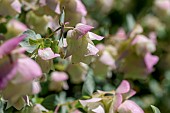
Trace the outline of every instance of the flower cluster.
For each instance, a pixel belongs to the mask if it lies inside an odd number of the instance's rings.
[[[85,100],[79,100],[82,106],[86,108],[88,113],[92,112],[97,113],[108,113],[106,112],[113,113],[117,113],[115,112],[122,113],[144,113],[144,111],[134,102],[130,100],[127,100],[131,97],[136,93],[133,89],[130,88],[130,85],[128,81],[124,80],[123,80],[116,90],[111,91],[107,92],[108,91],[102,91],[98,90],[97,93],[95,93],[93,94],[91,99]]]
[[[151,104],[160,103],[156,101],[157,97],[162,98],[169,91],[166,84],[169,79],[167,76],[170,74],[161,70],[169,70],[169,43],[164,40],[169,32],[170,2],[167,0],[161,0],[145,1],[144,4],[152,4],[152,7],[139,7],[138,1],[126,0],[36,0],[0,0],[0,113],[5,111],[28,113],[55,113],[59,112],[64,113],[68,112],[73,113],[79,113],[83,112],[92,113],[142,113],[147,112],[148,108]],[[132,99],[133,101],[129,99],[136,94],[136,91],[143,96]],[[130,87],[130,83],[127,80],[134,84],[135,91]],[[119,81],[122,81],[116,89],[112,91]],[[158,73],[154,73],[157,68],[161,69]],[[158,111],[156,107],[151,106],[154,110]],[[163,86],[167,90],[163,92]],[[147,10],[148,14],[143,14]],[[162,76],[166,73],[166,77]],[[154,77],[151,75],[159,75]],[[92,92],[97,91],[96,94]],[[146,104],[141,105],[142,102]],[[140,103],[140,106],[136,104]],[[160,79],[161,83],[158,82]]]
[[[9,105],[14,105],[17,109],[21,109],[22,108],[24,104],[22,105],[17,105],[18,102],[27,103],[27,100],[25,99],[27,95],[32,94],[36,94],[40,92],[40,86],[36,79],[40,78],[42,74],[41,68],[39,66],[36,62],[23,54],[25,52],[25,48],[17,48],[18,44],[26,37],[25,35],[21,35],[21,36],[13,38],[3,43],[0,47],[0,93],[4,99],[8,101],[9,103]]]

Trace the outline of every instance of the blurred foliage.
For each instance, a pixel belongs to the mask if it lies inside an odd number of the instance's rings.
[[[106,43],[107,39],[115,35],[120,28],[124,28],[124,29],[128,36],[132,31],[136,24],[140,24],[143,28],[144,32],[142,34],[147,35],[151,32],[155,32],[157,36],[156,51],[153,53],[159,57],[159,62],[155,66],[154,71],[144,79],[133,79],[127,78],[131,85],[138,93],[131,99],[133,100],[144,109],[145,113],[160,113],[155,106],[159,108],[162,113],[170,113],[170,48],[170,7],[166,10],[156,5],[156,0],[82,0],[82,1],[86,7],[88,14],[87,12],[86,18],[87,24],[94,26],[96,28],[92,31],[97,34],[105,37],[105,39],[101,41],[93,41],[95,45],[102,43]],[[34,97],[35,96],[30,96],[33,102],[37,103],[41,103],[46,109],[54,111],[57,105],[61,105],[82,98],[89,98],[92,93],[97,90],[102,90],[107,91],[114,90],[120,83],[124,78],[125,74],[116,70],[112,71],[108,71],[108,68],[106,67],[99,68],[99,74],[93,70],[92,71],[94,65],[100,65],[100,62],[94,62],[97,64],[87,64],[92,68],[88,69],[83,65],[70,64],[70,62],[59,58],[55,58],[54,60],[49,62],[49,65],[46,65],[48,69],[49,73],[44,75],[41,84],[42,89],[40,93]],[[74,26],[76,25],[74,24],[80,22],[79,16],[77,14],[71,15],[72,10],[66,7],[65,13],[66,19],[64,17],[62,12],[60,23],[58,23],[59,18],[59,14],[56,14],[49,9],[49,7],[44,6],[43,9],[36,9],[37,6],[32,3],[32,7],[30,9],[24,6],[22,8],[22,13],[18,14],[14,16],[16,12],[12,12],[12,15],[7,15],[7,13],[11,14],[11,6],[5,15],[2,11],[1,12],[2,8],[0,8],[0,41],[1,39],[1,35],[7,39],[16,35],[22,33],[22,29],[13,30],[13,24],[10,23],[10,20],[15,19],[25,24],[28,28],[32,29],[23,33],[28,34],[33,36],[29,36],[19,45],[29,48],[27,55],[31,57],[31,53],[37,52],[36,48],[41,47],[38,45],[45,45],[45,47],[51,47],[54,52],[62,55],[64,50],[59,47],[54,47],[54,45],[61,43],[57,40],[60,38],[61,32],[57,34],[53,34],[51,40],[43,38],[44,42],[42,42],[41,36],[45,37],[53,32],[57,28],[48,28],[47,24],[49,23],[54,27],[58,26],[58,24],[65,24],[63,19],[68,20],[72,19],[70,24]],[[52,70],[61,71],[65,71],[69,76],[67,83],[69,87],[68,90],[61,88],[57,91],[53,91],[49,90],[50,79]],[[71,106],[67,106],[68,108],[64,105],[59,109],[61,113],[66,113],[66,109],[74,109],[74,107],[80,103],[76,102]],[[5,113],[12,113],[17,110],[12,107],[5,111]],[[132,69],[137,69],[135,64],[130,64],[131,56],[128,65]],[[0,112],[4,109],[0,100]],[[64,38],[68,30],[64,30],[62,36],[63,34]],[[108,76],[102,74],[108,72]],[[151,110],[150,105],[154,105]],[[54,65],[51,65],[51,62],[54,62]],[[48,17],[49,14],[52,17]],[[33,39],[39,39],[38,41]],[[75,74],[76,72],[78,76]],[[80,110],[82,110],[80,106]]]

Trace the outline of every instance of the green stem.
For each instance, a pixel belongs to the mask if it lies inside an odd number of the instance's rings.
[[[61,29],[61,26],[59,27],[55,30],[49,35],[44,38],[48,38],[55,34],[55,32],[56,32]]]

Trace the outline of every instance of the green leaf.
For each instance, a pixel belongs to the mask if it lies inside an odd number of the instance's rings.
[[[32,45],[41,45],[39,44],[43,43],[43,39],[41,38],[42,39],[37,39],[35,40],[31,38],[29,38],[29,44]]]
[[[4,105],[1,99],[0,100],[0,113],[5,113],[3,111]]]
[[[0,23],[0,33],[4,33],[3,34],[7,33],[7,29],[5,23]]]
[[[63,7],[62,13],[60,17],[60,24],[64,24],[65,18],[65,12]]]
[[[134,18],[132,14],[127,14],[126,18],[128,30],[130,31],[134,28],[135,24],[135,22]]]
[[[50,27],[47,28],[47,35],[46,36],[48,36],[51,35],[49,38],[51,38],[52,40],[55,40],[55,36],[54,36],[54,33],[53,33],[54,31]],[[51,34],[52,34],[52,35]]]
[[[52,49],[54,53],[59,53],[58,41],[53,41],[51,45],[51,49]]]
[[[53,31],[49,26],[47,29],[47,33],[48,35],[52,33]]]
[[[36,45],[38,41],[36,40],[32,40],[34,39],[29,38],[29,44],[32,45]]]
[[[20,43],[21,46],[27,48],[27,50],[25,50],[29,53],[31,53],[36,49],[37,49],[40,44],[40,42],[41,44],[43,40],[42,39],[41,35],[40,34],[36,34],[35,32],[31,30],[28,30],[26,31],[22,34],[26,34],[27,35],[25,39],[21,42]]]
[[[26,106],[19,112],[22,113],[32,113],[33,111],[33,107],[31,106]]]
[[[56,107],[58,103],[57,95],[53,94],[48,96],[47,96],[41,104],[46,108],[49,110],[54,110]]]
[[[161,113],[159,109],[156,107],[152,105],[151,106],[151,107],[154,112],[155,113]]]
[[[82,92],[83,96],[88,96],[92,95],[93,92],[95,88],[95,83],[93,77],[93,73],[92,69],[89,69],[86,79],[83,85]]]
[[[48,38],[44,40],[44,47],[47,48],[51,46],[52,41]]]

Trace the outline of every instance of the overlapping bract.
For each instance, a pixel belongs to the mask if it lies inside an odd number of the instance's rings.
[[[26,37],[25,35],[21,35],[21,36],[10,39],[0,46],[0,52],[1,56],[0,61],[0,88],[2,97],[7,100],[12,105],[14,105],[17,109],[21,109],[24,105],[23,103],[21,106],[15,106],[19,100],[27,102],[21,98],[23,98],[23,96],[30,94],[36,94],[40,92],[40,86],[38,82],[36,82],[36,79],[40,78],[42,74],[41,68],[39,66],[36,62],[23,54],[24,51],[25,53],[25,49],[23,48],[17,48],[18,44]]]
[[[124,80],[123,80],[116,90],[117,91],[109,91],[111,92],[103,91],[99,91],[93,95],[92,94],[92,98],[87,100],[79,100],[82,106],[87,108],[87,112],[90,113],[92,111],[96,113],[108,113],[106,112],[113,113],[144,113],[144,111],[134,102],[130,100],[127,100],[131,97],[136,93],[133,89],[130,88],[130,85],[128,81]]]
[[[99,51],[94,45],[92,41],[90,40],[102,40],[104,37],[99,36],[93,33],[89,32],[93,27],[79,23],[80,24],[77,24],[75,28],[73,30],[69,30],[67,34],[67,44],[68,44],[67,48],[67,52],[66,57],[70,56],[71,54],[72,56],[72,63],[80,63],[78,62],[90,63],[92,58],[91,56],[96,56]],[[76,51],[79,50],[79,52]]]

